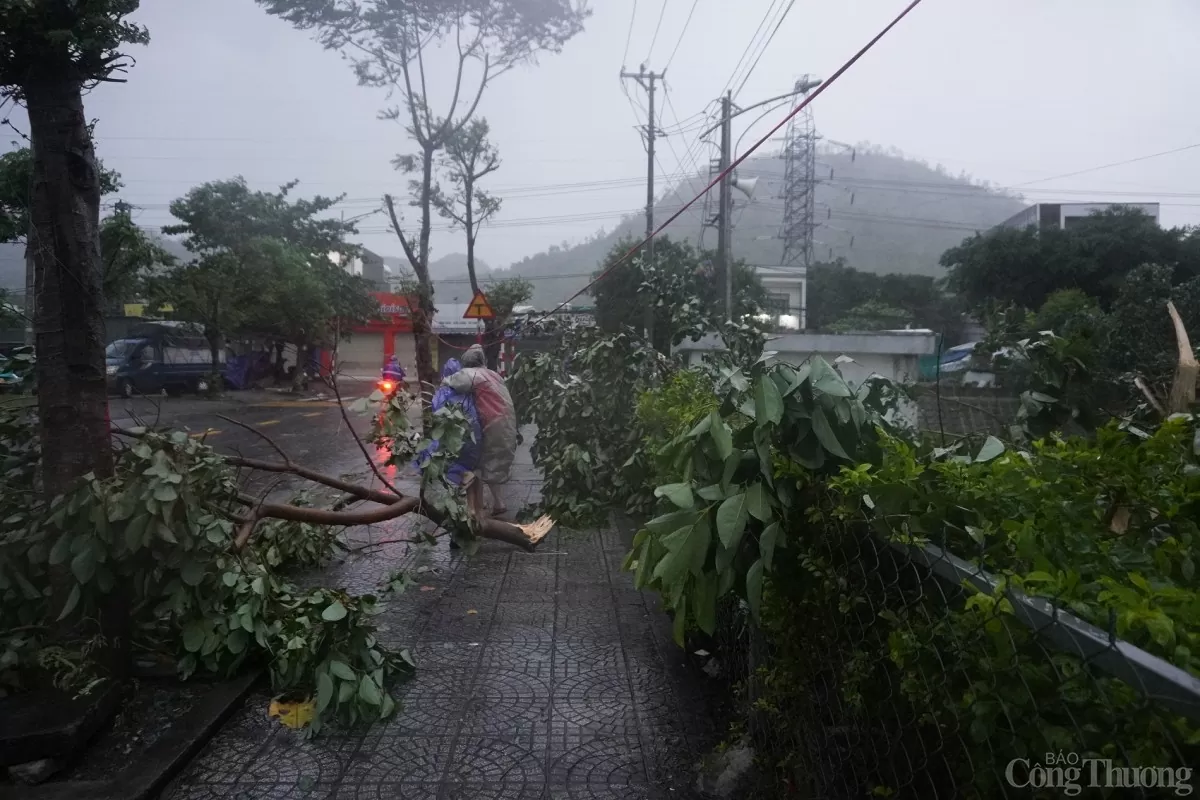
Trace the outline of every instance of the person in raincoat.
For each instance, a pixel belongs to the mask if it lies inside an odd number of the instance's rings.
[[[474,397],[483,431],[479,471],[481,480],[488,486],[493,498],[492,516],[508,513],[498,488],[509,481],[517,443],[517,424],[513,401],[502,376],[486,367],[484,350],[478,345],[474,345],[465,352],[462,358],[462,369],[443,377],[443,387],[448,387],[461,394],[468,394]]]
[[[478,469],[482,448],[483,435],[481,422],[475,399],[471,394],[458,391],[444,383],[436,392],[432,401],[432,410],[435,412],[448,405],[457,405],[462,409],[469,422],[471,437],[465,439],[457,460],[447,470],[447,479],[456,486],[461,485],[466,477]],[[480,510],[478,481],[468,482],[468,503],[474,513]],[[439,448],[439,441],[434,439],[428,447],[419,454],[414,464],[419,470],[429,456]],[[443,367],[442,375],[444,379],[460,371],[462,367],[457,359],[449,359]],[[472,503],[472,488],[476,494]]]
[[[406,375],[397,358],[394,354],[388,357],[381,371],[381,379],[390,381],[397,386],[404,381]]]

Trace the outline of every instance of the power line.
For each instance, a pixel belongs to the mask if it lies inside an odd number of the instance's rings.
[[[681,44],[687,31],[699,1],[700,0],[693,0],[693,2],[686,19],[678,39],[663,69],[666,72],[678,51]]]
[[[1196,148],[1200,148],[1199,142],[1170,150],[1111,163],[1076,171],[1039,179],[1021,184],[1017,186],[1024,186],[1051,181],[1067,177],[1071,177],[1087,173],[1147,160]]]
[[[760,61],[762,56],[767,50],[795,3],[795,0],[790,0],[765,43],[759,51],[757,56],[743,78],[739,88],[732,93],[736,97],[744,87]]]
[[[765,27],[769,18],[774,14],[778,0],[773,0],[764,15],[746,47],[743,51],[730,76],[718,94],[724,95],[733,85],[742,66]]]
[[[879,41],[923,1],[913,0],[898,15],[833,73],[831,77],[820,85],[744,154],[734,160],[703,189],[664,222],[643,241],[633,246],[627,252],[580,290],[542,317],[546,318],[592,287],[642,248],[654,236],[661,232],[737,168],[745,160],[833,84]]]
[[[623,57],[622,58],[622,68],[623,70],[626,64],[636,17],[637,7],[637,0],[633,0],[633,5],[632,10]]]
[[[660,31],[662,23],[669,0],[663,0],[660,12],[650,46],[648,54],[644,62],[649,64],[651,60],[656,42]],[[665,67],[663,71],[665,72]]]

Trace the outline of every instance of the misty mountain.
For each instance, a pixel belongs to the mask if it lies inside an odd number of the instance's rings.
[[[23,293],[25,286],[25,262],[24,258],[25,244],[3,243],[0,246],[0,289]],[[164,250],[179,261],[189,261],[192,257],[180,241],[164,237],[154,237]]]
[[[434,282],[459,279],[466,280],[468,275],[467,270],[467,259],[465,253],[453,253],[431,260],[429,267],[431,277]],[[382,256],[385,265],[394,275],[398,272],[411,272],[407,258],[387,256]],[[476,264],[477,276],[481,279],[492,270],[487,263],[476,257]]]
[[[817,157],[814,223],[814,262],[842,259],[850,266],[878,274],[895,273],[940,276],[943,271],[937,263],[942,253],[976,231],[983,231],[1013,215],[1026,205],[1021,199],[971,179],[882,148],[866,145],[857,147],[855,154],[823,152]],[[758,178],[751,200],[734,189],[732,256],[758,266],[782,265],[782,241],[784,162],[777,154],[747,160],[738,172],[739,180]],[[566,248],[555,246],[492,273],[497,279],[517,274],[531,279],[535,287],[533,305],[545,308],[559,302],[588,283],[589,275],[622,236],[641,236],[645,228],[642,215],[631,215],[610,231],[601,231],[584,243]],[[712,202],[698,201],[667,229],[666,235],[716,249],[716,229],[702,229],[701,218],[715,214],[716,189],[711,191]],[[656,220],[665,220],[707,184],[709,178],[698,175],[671,188],[656,205]],[[486,251],[487,228],[481,232],[480,247]]]

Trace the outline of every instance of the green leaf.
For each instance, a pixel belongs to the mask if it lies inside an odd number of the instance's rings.
[[[755,387],[755,416],[758,423],[770,423],[777,424],[782,420],[783,406],[783,399],[775,382],[769,373],[760,376]]]
[[[334,689],[334,684],[328,672],[321,672],[318,677],[317,682],[317,686],[316,709],[318,713],[323,712],[328,706],[333,697]]]
[[[707,515],[703,515],[697,519],[695,523],[687,528],[687,533],[680,543],[678,555],[682,562],[693,575],[700,575],[706,561],[712,537]]]
[[[685,643],[685,636],[687,625],[687,597],[683,596],[676,607],[673,628],[673,638],[675,642],[679,647],[683,647]]]
[[[323,620],[331,622],[336,622],[344,619],[347,615],[347,610],[341,602],[335,600],[324,609],[321,615]]]
[[[359,682],[358,691],[358,695],[361,700],[373,706],[381,706],[381,696],[380,689],[370,675],[364,674]]]
[[[690,604],[693,610],[693,615],[699,628],[709,635],[713,635],[716,627],[716,607],[718,583],[718,576],[714,573],[706,573],[696,577],[693,586]]]
[[[239,628],[231,630],[226,640],[226,646],[229,651],[234,654],[239,654],[243,652],[248,642],[248,637],[247,632]]]
[[[780,525],[778,521],[770,523],[764,530],[759,539],[759,547],[761,559],[764,569],[770,570],[772,563],[774,550],[776,546],[780,531]]]
[[[197,653],[202,647],[206,637],[206,632],[201,624],[197,622],[193,622],[184,627],[183,634],[183,643],[186,650],[190,653]]]
[[[81,585],[76,582],[72,587],[67,599],[56,621],[61,621],[67,617],[77,606],[81,598]]]
[[[131,518],[126,524],[124,535],[125,546],[128,550],[132,551],[142,548],[145,538],[145,532],[150,519],[149,514],[143,513]]]
[[[1000,440],[993,436],[989,436],[986,440],[974,460],[978,463],[987,462],[997,457],[1003,453],[1005,449],[1004,445]]]
[[[72,535],[68,532],[64,532],[58,538],[50,552],[48,562],[51,566],[56,566],[65,562],[71,551]]]
[[[72,573],[80,584],[87,584],[95,574],[97,563],[95,545],[90,543],[72,559],[71,566]]]
[[[709,433],[717,449],[718,457],[722,459],[728,458],[733,450],[732,436],[728,427],[717,411],[712,411],[709,416]]]
[[[754,562],[747,572],[746,579],[746,587],[747,601],[749,605],[754,619],[759,619],[762,592],[763,574],[763,563],[761,559]]]
[[[697,490],[696,493],[703,499],[712,502],[723,499],[725,495],[719,484],[713,484]]]
[[[644,528],[652,533],[659,534],[666,534],[677,530],[682,526],[693,521],[696,515],[701,513],[692,509],[691,511],[673,511],[655,518],[646,523]]]
[[[735,550],[743,534],[748,517],[746,497],[745,493],[739,493],[726,499],[717,510],[716,523],[718,534],[723,545],[730,551]]]
[[[675,483],[657,487],[654,492],[655,497],[665,497],[679,508],[684,510],[691,509],[694,505],[694,498],[692,492],[690,483]]]
[[[357,682],[353,682],[343,681],[339,687],[338,692],[338,700],[339,704],[347,702],[354,694],[357,687]]]
[[[835,456],[847,460],[851,460],[837,438],[823,410],[818,406],[813,408],[812,415],[812,426],[817,439],[825,451]]]
[[[178,493],[173,485],[167,484],[161,484],[154,490],[153,495],[154,499],[160,502],[172,502],[178,498]]]
[[[742,456],[741,452],[733,452],[724,462],[721,486],[725,493],[729,494],[731,482],[741,462]]]
[[[335,676],[343,680],[351,681],[356,680],[356,675],[352,668],[348,666],[345,662],[338,660],[332,660],[329,666],[330,672]]]
[[[814,356],[809,362],[811,366],[810,377],[813,388],[827,395],[838,397],[850,397],[854,394],[851,389],[826,360],[820,356]]]
[[[687,439],[697,439],[706,432],[708,432],[713,420],[713,415],[711,414],[698,422],[687,434]],[[721,418],[717,416],[718,421]]]
[[[746,491],[746,506],[750,515],[763,522],[768,522],[775,517],[771,507],[769,494],[762,483],[755,483]]]
[[[205,570],[202,564],[195,560],[189,560],[183,566],[180,572],[180,576],[184,583],[194,587],[201,584],[205,575]]]

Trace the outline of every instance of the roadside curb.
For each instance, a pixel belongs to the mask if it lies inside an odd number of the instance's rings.
[[[174,778],[181,772],[219,730],[222,725],[242,703],[264,673],[258,669],[244,676],[215,686],[186,714],[182,717],[134,763],[108,782],[80,781],[53,783],[18,789],[21,800],[78,800],[83,797],[92,800],[152,800]],[[0,798],[16,800],[18,795],[0,791]]]

